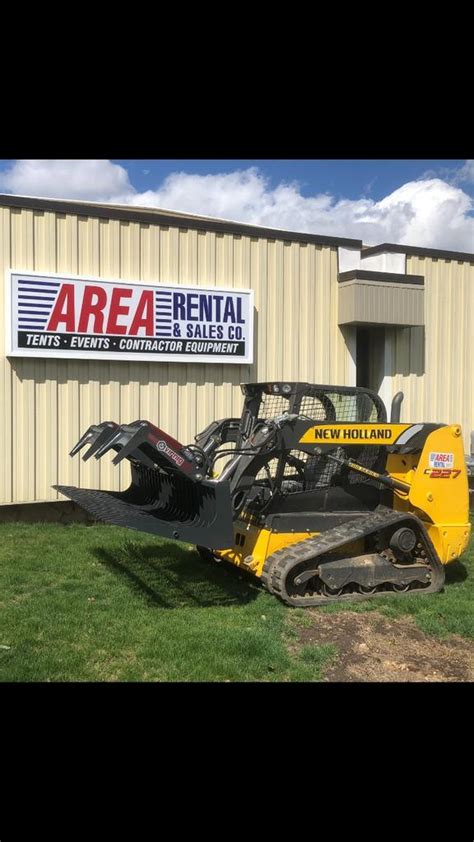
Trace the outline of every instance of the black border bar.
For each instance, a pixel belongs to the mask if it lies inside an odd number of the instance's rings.
[[[337,280],[341,283],[353,280],[360,280],[362,281],[395,283],[424,286],[424,276],[418,275],[391,273],[360,269],[356,269],[340,273]]]
[[[90,217],[125,221],[210,232],[285,241],[307,243],[324,246],[362,248],[361,240],[320,235],[253,226],[243,223],[224,221],[181,215],[168,214],[127,206],[120,207],[104,204],[91,204],[82,202],[44,198],[25,197],[7,194],[0,194],[0,206],[29,209]]]
[[[361,255],[361,259],[370,256],[386,252],[391,253],[400,253],[412,256],[429,257],[448,260],[453,260],[463,262],[474,262],[474,253],[468,253],[435,249],[388,243],[384,243],[370,247],[363,247]]]

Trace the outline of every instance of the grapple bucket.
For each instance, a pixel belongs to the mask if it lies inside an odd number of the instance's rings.
[[[173,539],[204,545],[217,549],[232,546],[233,540],[231,493],[229,483],[202,478],[193,453],[163,431],[146,421],[138,421],[128,425],[119,425],[109,422],[90,427],[71,451],[72,456],[87,444],[90,450],[83,456],[84,461],[93,456],[98,459],[110,450],[115,450],[114,465],[126,457],[131,463],[131,484],[125,492],[111,492],[58,485],[55,489],[88,511],[95,518],[104,522]]]

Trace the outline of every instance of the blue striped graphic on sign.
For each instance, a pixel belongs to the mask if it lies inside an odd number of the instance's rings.
[[[45,290],[32,287],[26,286],[19,286],[20,291],[23,292],[40,293],[49,293],[50,295],[55,294],[56,290],[52,288],[44,289]]]
[[[55,298],[54,297],[50,297],[35,295],[18,295],[18,299],[27,300],[25,301],[36,300],[40,301],[51,302],[55,300]]]
[[[27,280],[19,280],[19,285],[25,284],[37,286],[45,286],[54,287],[56,290],[60,286],[60,282],[34,280],[30,278]]]
[[[47,326],[51,312],[62,282],[26,278],[18,280],[17,304],[18,308],[18,327],[22,330],[30,330],[43,331]]]
[[[172,315],[171,300],[172,292],[164,290],[155,290],[155,336],[159,338],[170,338],[172,335]]]
[[[51,301],[42,299],[35,299],[30,300],[24,299],[18,301],[18,308],[51,308],[51,302],[56,299],[51,299]]]

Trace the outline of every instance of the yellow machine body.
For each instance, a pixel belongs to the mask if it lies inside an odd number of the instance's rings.
[[[421,453],[412,454],[388,453],[385,476],[409,485],[409,491],[393,490],[393,510],[415,514],[423,523],[442,563],[447,564],[458,558],[466,548],[470,536],[468,480],[460,425],[450,425],[438,428],[428,435]],[[234,525],[235,543],[228,549],[212,551],[216,555],[260,577],[266,559],[278,550],[319,534],[318,532],[278,532],[260,527],[243,513]],[[339,443],[345,445],[361,439],[367,444],[380,445],[381,441],[389,445],[410,425],[392,424],[339,425],[336,440],[331,434],[332,427],[326,425],[327,432],[319,433],[322,425],[307,432],[301,444],[315,442],[315,429],[325,444]],[[353,542],[346,551],[358,552],[357,542]]]
[[[236,542],[232,548],[214,551],[215,555],[249,571],[260,578],[266,558],[278,550],[319,534],[314,532],[287,532],[278,533],[246,523],[243,518],[235,523],[236,530],[235,534]]]
[[[460,556],[468,544],[471,528],[469,520],[469,496],[468,479],[460,425],[451,425],[438,428],[429,435],[416,463],[414,455],[389,454],[387,462],[387,470],[392,477],[407,482],[411,487],[408,495],[394,491],[394,509],[403,512],[408,511],[417,515],[424,523],[442,564],[447,564]],[[435,459],[433,454],[443,456],[445,467],[434,467],[434,463],[441,464],[440,460]]]

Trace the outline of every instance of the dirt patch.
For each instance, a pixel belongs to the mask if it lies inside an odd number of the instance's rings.
[[[397,619],[388,619],[376,612],[361,614],[353,612],[330,614],[307,610],[305,614],[305,624],[302,628],[296,619],[292,622],[292,627],[298,634],[298,640],[293,640],[290,648],[295,655],[302,646],[332,644],[337,648],[338,655],[324,670],[324,681],[399,682],[474,681],[474,643],[457,636],[442,641],[420,632],[411,618]]]

